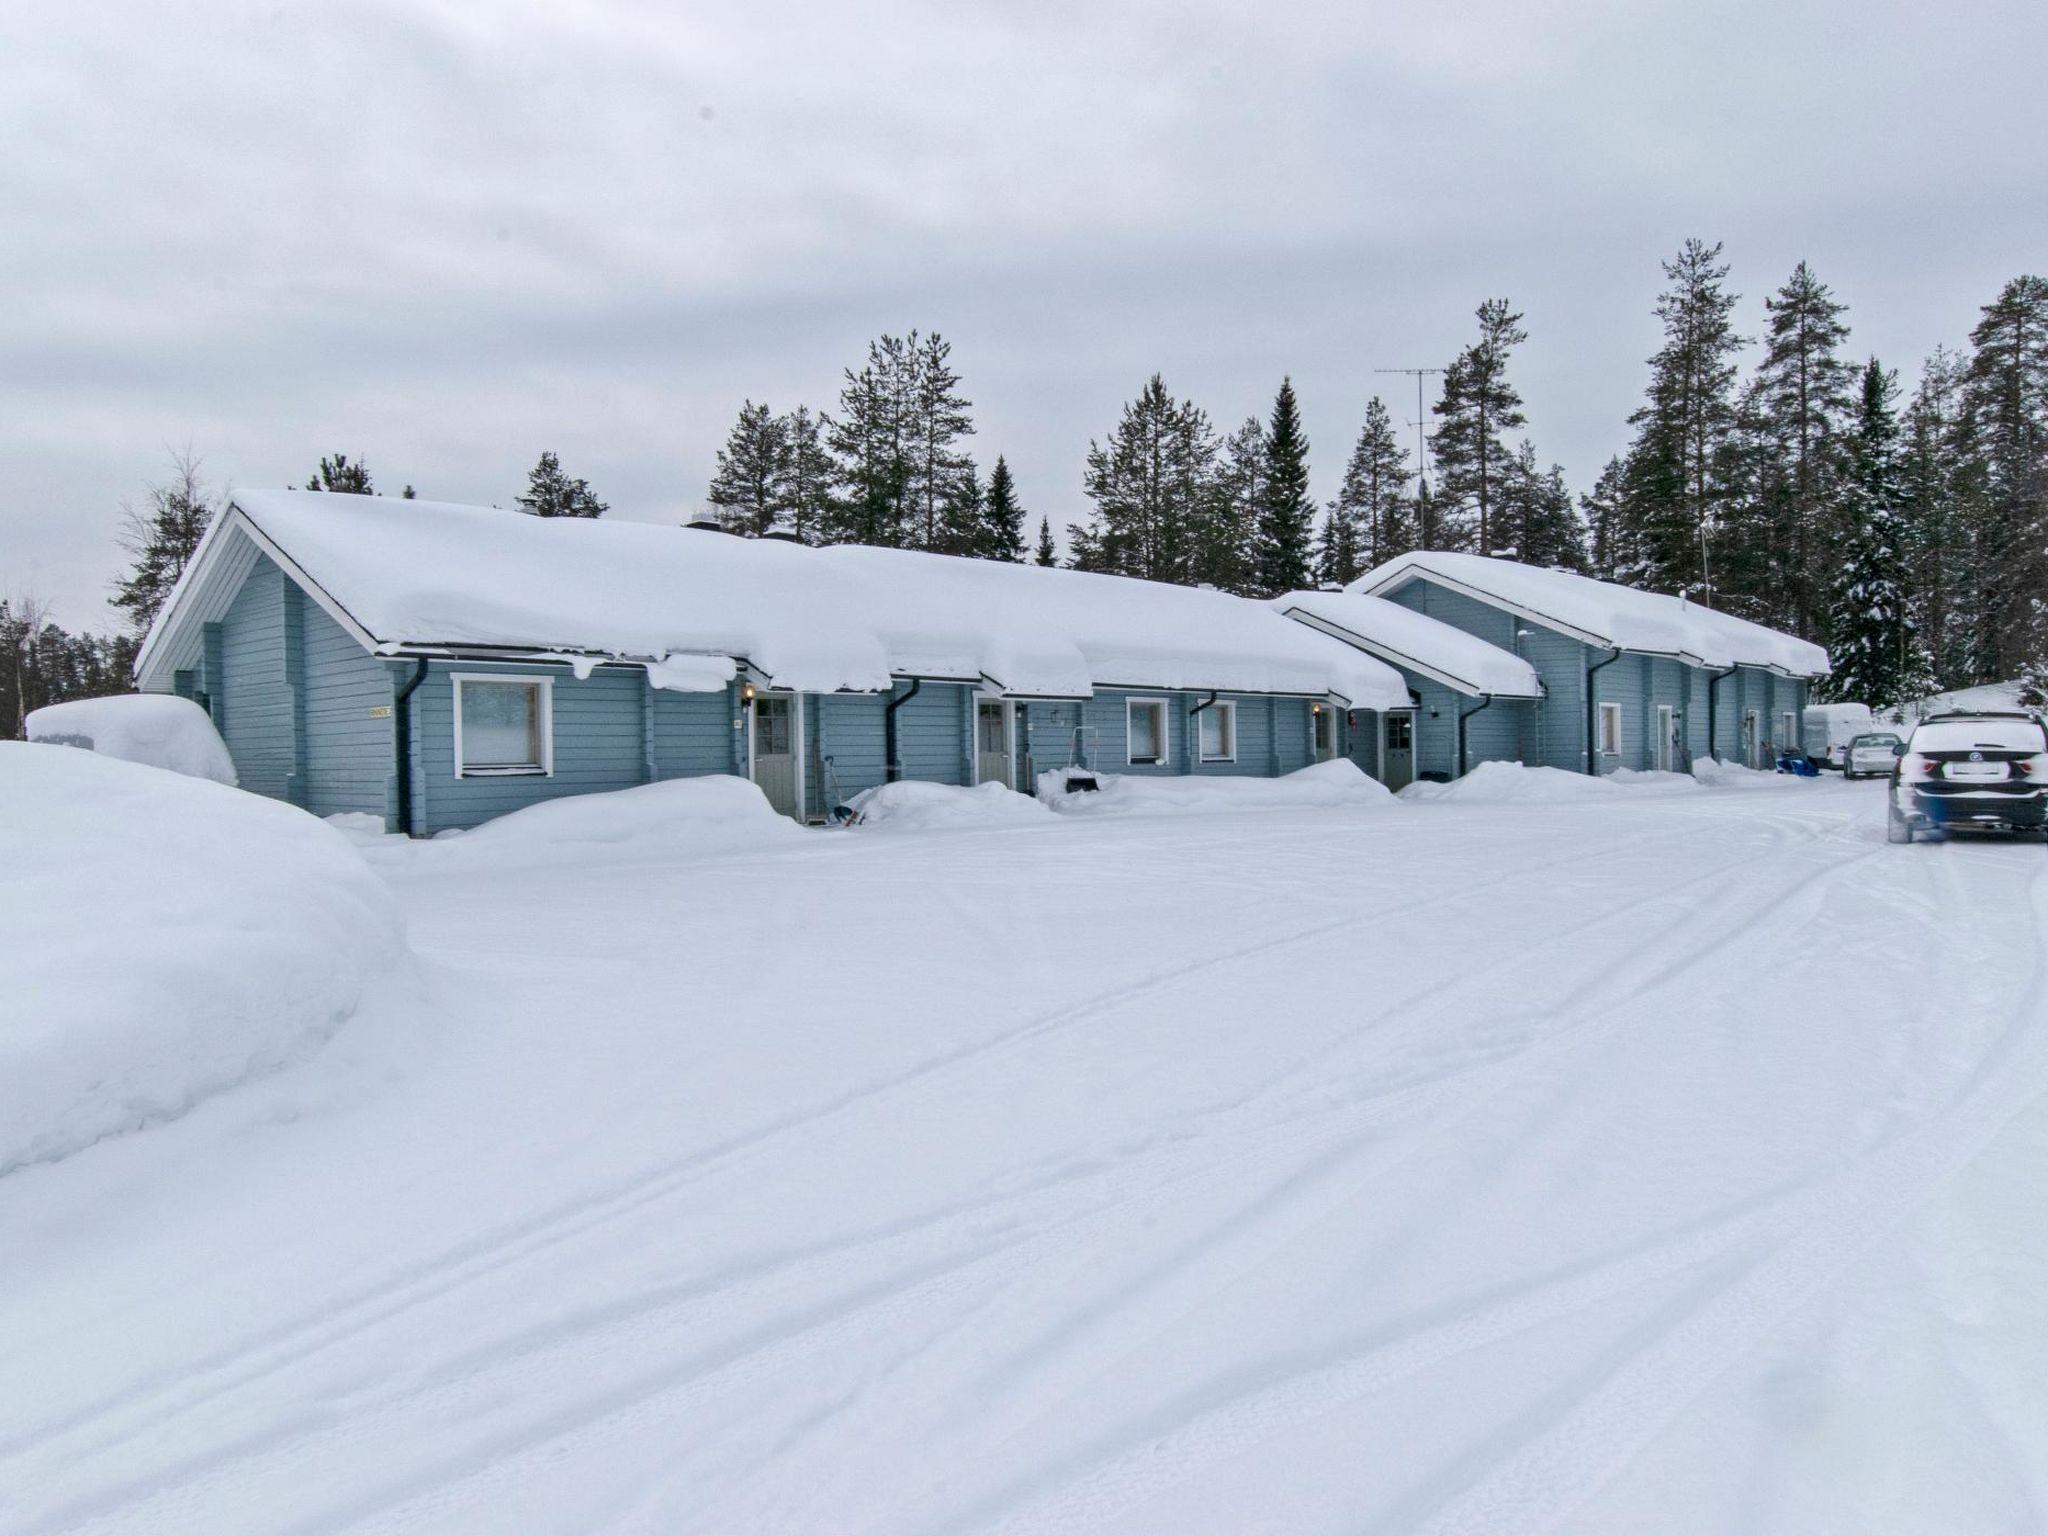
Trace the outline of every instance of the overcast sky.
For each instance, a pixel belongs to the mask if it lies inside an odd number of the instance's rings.
[[[880,331],[942,331],[974,404],[979,460],[1007,454],[1031,515],[1079,516],[1083,452],[1154,369],[1226,426],[1267,407],[1284,372],[1302,395],[1318,495],[1328,497],[1372,393],[1412,421],[1413,384],[1373,370],[1443,362],[1467,339],[1479,300],[1506,295],[1532,337],[1514,363],[1538,449],[1581,489],[1624,438],[1656,338],[1657,266],[1690,234],[1724,242],[1752,334],[1766,293],[1805,257],[1850,305],[1854,347],[1913,371],[1936,342],[1959,343],[2004,279],[2048,266],[2048,4],[1946,4],[1242,4],[540,4],[244,5],[11,0],[0,23],[0,592],[38,591],[67,625],[105,628],[119,512],[188,443],[216,486],[301,483],[324,451],[364,455],[382,489],[507,505],[545,447],[625,516],[679,519],[701,503],[715,452],[741,399],[831,407],[842,371]]]

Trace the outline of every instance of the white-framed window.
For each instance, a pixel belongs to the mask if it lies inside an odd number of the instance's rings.
[[[457,674],[453,676],[454,765],[457,778],[552,774],[552,679],[546,676],[494,674]]]
[[[1198,717],[1199,727],[1198,751],[1201,762],[1234,762],[1236,755],[1235,702],[1218,701],[1203,708]]]
[[[1601,702],[1598,706],[1598,750],[1602,756],[1620,756],[1622,749],[1622,706],[1617,702]]]
[[[1127,761],[1132,765],[1155,765],[1166,762],[1168,747],[1168,718],[1166,701],[1162,699],[1132,699],[1127,702]]]

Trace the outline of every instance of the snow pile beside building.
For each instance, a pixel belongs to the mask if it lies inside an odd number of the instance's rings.
[[[1275,778],[1206,775],[1162,776],[1095,774],[1098,790],[1068,790],[1067,785],[1075,771],[1063,767],[1038,775],[1038,798],[1056,811],[1078,814],[1253,810],[1299,807],[1381,808],[1393,802],[1392,793],[1348,760],[1336,759]]]
[[[206,710],[190,700],[169,695],[136,694],[58,703],[29,713],[26,731],[30,742],[81,747],[106,756],[234,786],[238,777],[226,747]]]
[[[6,1023],[0,1026],[0,1172],[73,1153],[99,1139],[179,1115],[199,1101],[304,1056],[350,1018],[372,984],[401,963],[407,948],[394,897],[341,836],[298,809],[194,778],[48,744],[0,744],[0,848],[6,849],[7,877],[0,885],[0,975],[7,977]]]
[[[857,819],[854,824],[864,828],[885,827],[893,831],[908,831],[1044,823],[1050,814],[1045,806],[994,781],[970,788],[922,782],[900,781],[865,790],[848,802]]]
[[[1693,763],[1692,776],[1700,785],[1716,788],[1748,789],[1781,786],[1788,782],[1796,782],[1795,776],[1779,774],[1773,771],[1751,769],[1740,765],[1711,758],[1698,758]]]
[[[803,835],[796,823],[777,813],[756,784],[736,776],[719,774],[666,780],[616,791],[570,796],[522,808],[465,832],[444,834],[436,841],[456,853],[488,853],[494,858],[522,860],[602,849],[610,856],[691,857],[719,855],[778,844]]]
[[[1402,799],[1468,805],[1571,804],[1610,799],[1617,795],[1648,790],[1689,791],[1698,787],[1687,775],[1666,772],[1619,770],[1600,776],[1505,761],[1486,761],[1475,766],[1462,778],[1448,783],[1416,782],[1399,792]]]

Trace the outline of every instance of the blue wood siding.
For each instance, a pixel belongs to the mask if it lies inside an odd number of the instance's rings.
[[[394,696],[393,666],[371,655],[320,607],[300,594],[298,605],[303,657],[302,759],[305,807],[321,816],[354,811],[382,816],[395,827],[394,723],[391,712]]]
[[[415,814],[418,830],[424,833],[474,826],[499,815],[560,796],[614,790],[641,783],[646,777],[642,711],[645,706],[645,673],[637,667],[600,668],[587,679],[577,680],[566,666],[435,661],[415,694]],[[454,761],[453,674],[548,675],[553,681],[553,772],[549,775],[456,778]]]
[[[897,744],[904,779],[959,785],[968,782],[967,770],[973,690],[965,685],[924,682],[916,696],[897,709]]]
[[[836,788],[839,803],[886,781],[886,701],[882,696],[867,694],[812,695],[807,702],[807,720],[810,725],[817,772],[809,793],[813,814],[829,813],[828,788]],[[826,758],[830,758],[828,787]]]
[[[742,718],[734,691],[693,692],[653,689],[645,705],[650,715],[652,746],[652,777],[662,779],[733,772],[735,721]]]
[[[283,800],[297,796],[297,690],[288,666],[286,579],[279,567],[266,558],[257,562],[221,620],[219,631],[219,677],[206,676],[204,689],[217,700],[215,714],[244,789]],[[207,671],[214,671],[210,644]]]

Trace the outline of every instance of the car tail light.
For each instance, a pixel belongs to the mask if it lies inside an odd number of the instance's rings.
[[[1931,759],[1922,755],[1909,753],[1901,759],[1901,776],[1910,780],[1921,780],[1933,778],[1937,764]]]
[[[2034,757],[2014,762],[2011,769],[2015,776],[2037,782],[2048,778],[2048,758]]]

